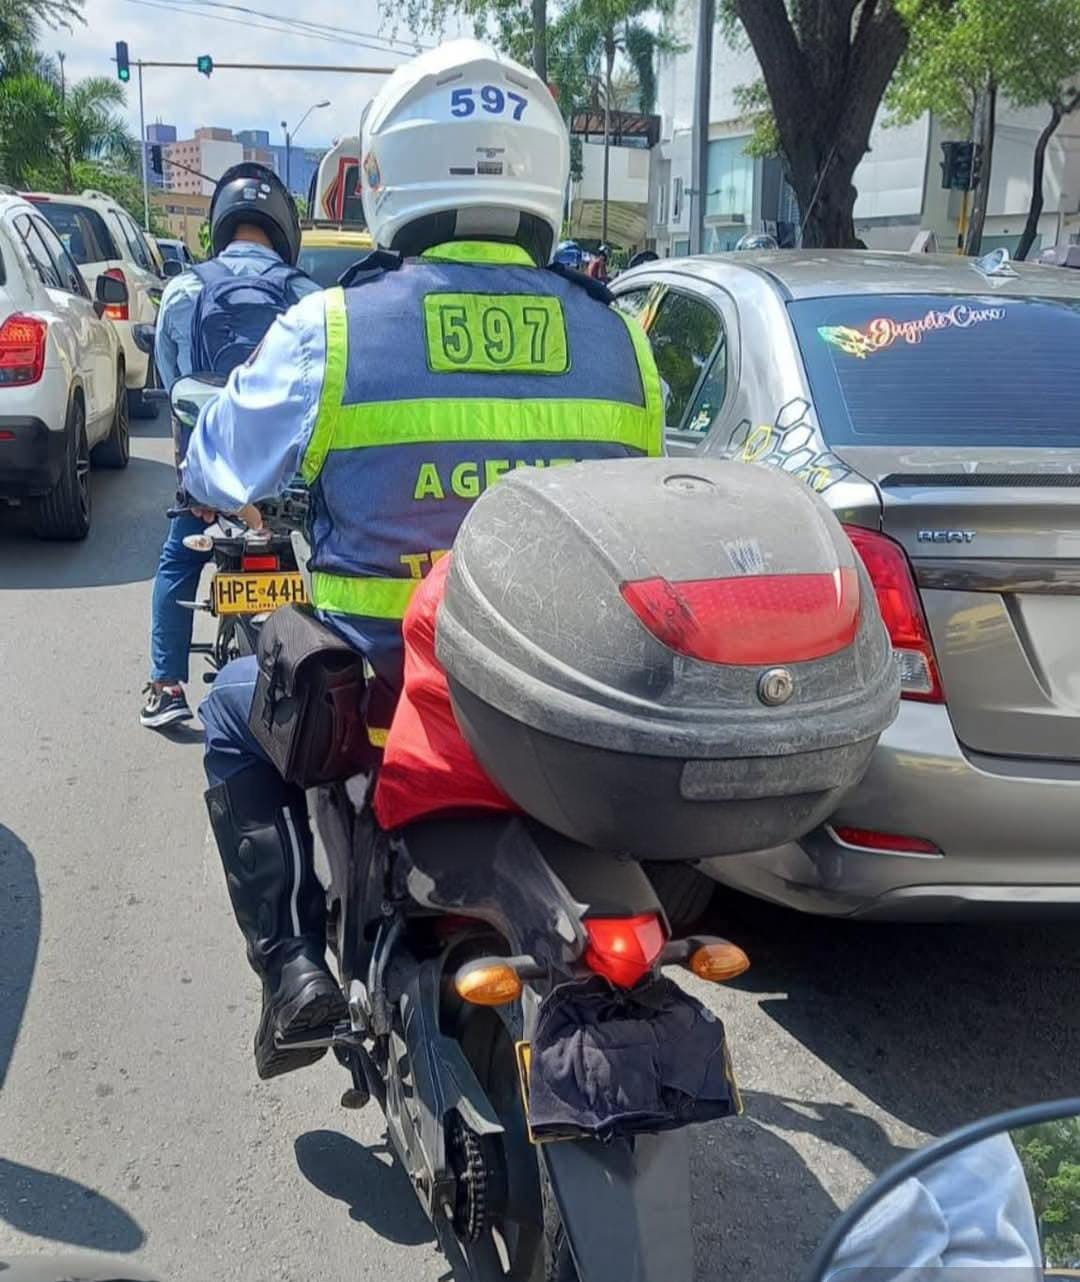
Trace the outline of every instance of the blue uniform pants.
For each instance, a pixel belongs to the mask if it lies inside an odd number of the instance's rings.
[[[187,535],[204,533],[207,524],[189,513],[172,519],[161,553],[153,587],[151,635],[151,679],[155,681],[187,681],[194,615],[192,611],[178,604],[182,600],[195,600],[203,568],[210,557],[210,553],[196,552],[184,546],[183,540]]]
[[[253,764],[268,761],[267,756],[249,728],[248,722],[257,680],[257,659],[253,656],[246,656],[230,662],[219,672],[208,696],[200,706],[199,713],[205,729],[204,769],[210,786],[214,787]]]

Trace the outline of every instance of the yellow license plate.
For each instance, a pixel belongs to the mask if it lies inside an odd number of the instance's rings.
[[[214,577],[212,585],[214,610],[218,614],[250,614],[267,613],[286,605],[306,603],[308,599],[300,572],[260,573],[219,573]]]

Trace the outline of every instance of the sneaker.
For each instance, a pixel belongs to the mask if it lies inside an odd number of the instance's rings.
[[[193,719],[193,715],[181,686],[177,685],[156,689],[151,682],[144,689],[144,693],[148,693],[148,698],[140,713],[140,722],[144,727],[160,729],[176,723]]]

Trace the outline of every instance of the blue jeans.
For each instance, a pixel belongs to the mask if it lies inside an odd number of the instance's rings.
[[[194,614],[177,603],[182,600],[193,600],[196,596],[202,571],[211,554],[190,550],[181,542],[185,536],[204,533],[207,523],[189,514],[173,518],[162,549],[153,589],[151,635],[151,679],[155,681],[187,681]]]
[[[253,656],[246,656],[230,662],[219,672],[208,695],[199,708],[199,714],[205,729],[204,769],[210,786],[214,787],[253,764],[267,761],[267,756],[249,728],[248,723],[257,677],[257,659]]]

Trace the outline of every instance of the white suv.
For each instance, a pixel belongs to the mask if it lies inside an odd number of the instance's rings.
[[[152,360],[134,342],[131,326],[137,323],[156,324],[158,305],[165,285],[155,253],[132,217],[115,200],[102,193],[88,190],[77,196],[27,192],[25,197],[37,206],[51,224],[78,265],[93,294],[98,277],[104,274],[125,282],[130,299],[125,306],[108,308],[106,314],[117,326],[125,353],[130,415],[136,419],[154,418],[157,406],[143,397],[143,390],[155,387],[155,373]]]
[[[91,513],[89,471],[91,456],[96,465],[120,469],[128,465],[129,447],[125,354],[113,324],[102,316],[108,305],[119,306],[127,299],[127,288],[117,279],[102,278],[94,301],[76,264],[38,208],[0,188],[0,505],[29,508],[37,533],[45,538],[82,539],[89,530]]]

